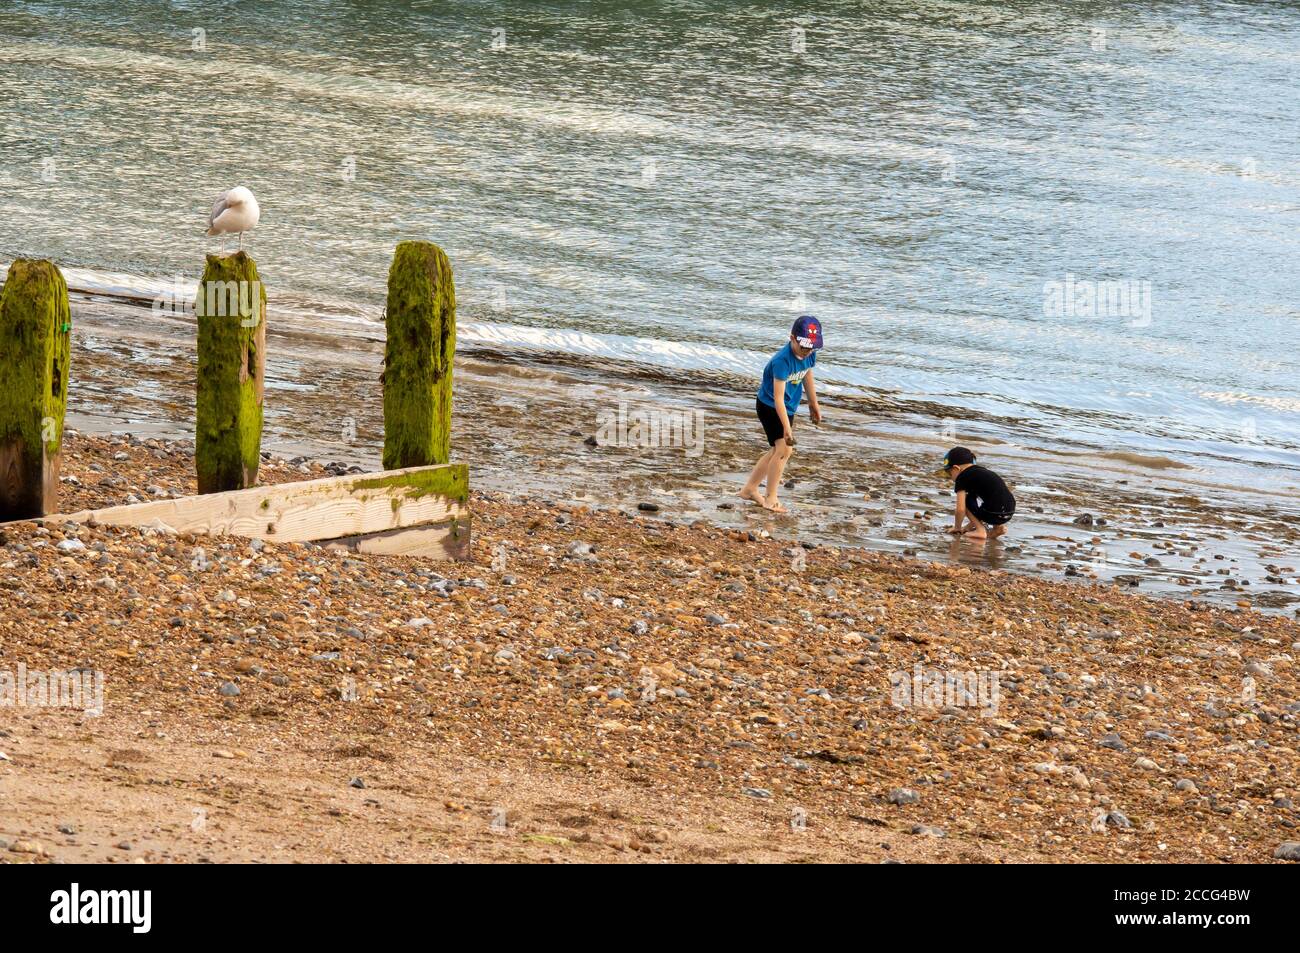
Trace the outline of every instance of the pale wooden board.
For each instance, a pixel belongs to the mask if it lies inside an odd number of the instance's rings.
[[[469,558],[472,517],[466,516],[450,522],[429,526],[422,526],[324,541],[319,544],[332,549],[345,549],[366,554],[422,556],[463,560]]]
[[[415,479],[420,473],[442,469],[467,471],[462,463],[328,478],[120,506],[45,517],[52,522],[71,520],[93,524],[141,526],[161,524],[174,531],[218,535],[234,535],[277,542],[301,542],[337,539],[468,518],[468,504],[436,494],[419,495],[418,488],[402,484],[403,479]],[[376,481],[385,482],[384,486],[365,486]]]

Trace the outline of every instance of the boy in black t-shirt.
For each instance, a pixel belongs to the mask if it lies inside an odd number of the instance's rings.
[[[1015,499],[1002,478],[992,471],[976,464],[976,458],[972,451],[963,447],[956,447],[949,451],[943,462],[943,470],[954,482],[956,505],[954,524],[948,531],[953,534],[964,534],[976,539],[998,538],[1007,532],[1006,525],[1015,513]]]

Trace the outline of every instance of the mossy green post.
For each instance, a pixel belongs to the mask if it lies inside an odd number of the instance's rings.
[[[36,517],[56,512],[70,357],[70,315],[67,286],[59,269],[47,260],[17,259],[11,264],[0,297],[0,362],[4,370],[0,394],[0,520]]]
[[[263,415],[266,324],[266,295],[253,260],[243,250],[227,256],[209,255],[196,300],[198,335],[196,444],[195,451],[199,493],[208,493],[249,488],[257,483]]]
[[[383,468],[394,469],[448,463],[450,446],[455,340],[455,292],[450,262],[441,248],[430,242],[411,241],[398,244],[388,278],[386,319],[387,338],[383,382],[385,438]]]

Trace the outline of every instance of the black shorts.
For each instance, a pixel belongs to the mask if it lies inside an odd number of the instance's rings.
[[[777,411],[775,407],[766,404],[760,399],[756,399],[756,410],[758,418],[762,426],[770,446],[773,446],[784,437],[784,429]],[[794,423],[792,418],[790,423],[792,432]]]
[[[995,510],[985,508],[978,503],[967,507],[969,514],[982,523],[986,525],[996,526],[1008,523],[1015,514],[1014,502],[1009,509]]]

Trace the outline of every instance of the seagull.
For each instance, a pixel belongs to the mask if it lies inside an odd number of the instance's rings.
[[[210,236],[222,235],[222,253],[225,253],[225,235],[231,233],[239,233],[240,250],[244,232],[252,230],[258,223],[260,216],[260,208],[251,190],[241,185],[223,193],[219,196],[212,209],[206,234]]]

